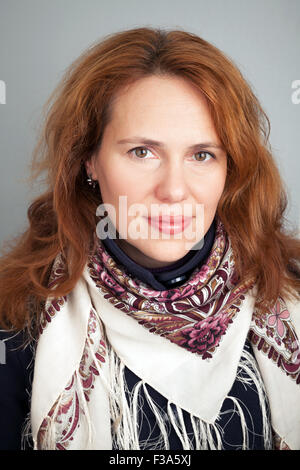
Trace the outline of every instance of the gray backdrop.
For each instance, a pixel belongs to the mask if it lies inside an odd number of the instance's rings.
[[[24,230],[27,225],[27,209],[30,202],[43,188],[29,187],[23,180],[28,174],[28,165],[37,135],[42,107],[66,68],[83,50],[107,34],[132,27],[155,26],[186,29],[213,43],[231,57],[249,82],[260,100],[271,121],[271,143],[276,160],[287,188],[289,197],[288,220],[296,227],[300,227],[300,159],[299,142],[300,98],[300,0],[112,0],[0,0],[0,179],[1,215],[0,242]],[[299,88],[293,90],[292,83]]]

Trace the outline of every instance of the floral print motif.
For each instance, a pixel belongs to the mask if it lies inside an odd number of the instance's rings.
[[[96,240],[96,250],[88,265],[89,273],[96,286],[105,298],[116,307],[135,319],[152,333],[162,336],[181,347],[200,356],[203,360],[211,358],[227,329],[239,311],[245,293],[253,285],[252,281],[238,285],[238,280],[234,268],[234,261],[229,238],[220,219],[218,219],[214,243],[210,254],[204,265],[195,269],[188,280],[179,287],[158,291],[154,290],[140,280],[129,275],[109,254],[100,240]]]
[[[52,319],[61,309],[64,305],[67,300],[67,296],[65,296],[51,300],[47,299],[44,307],[41,312],[39,328],[39,333],[42,334],[48,323],[50,323]],[[65,265],[63,261],[62,256],[59,254],[56,258],[53,264],[50,276],[49,277],[48,287],[53,287],[57,280],[64,275],[65,271],[64,267]]]
[[[249,333],[249,337],[252,343],[280,368],[291,378],[300,384],[300,342],[292,323],[289,312],[283,298],[279,297],[276,302],[273,308],[268,312],[258,314],[255,308],[253,314],[252,321]]]
[[[80,394],[78,387],[80,385],[86,401],[89,401],[89,396],[94,386],[95,376],[99,376],[99,369],[101,369],[101,364],[105,362],[106,354],[106,345],[104,339],[104,333],[102,324],[98,320],[95,312],[91,309],[89,318],[87,336],[84,350],[79,367],[78,371],[75,371],[62,393],[57,399],[51,408],[47,416],[43,421],[38,432],[38,449],[45,448],[44,443],[47,438],[47,433],[53,422],[55,423],[56,441],[56,450],[66,450],[74,438],[74,434],[80,425],[80,414],[85,412],[81,407]],[[98,364],[96,365],[90,350],[90,344],[94,345],[98,349],[94,351]]]
[[[254,286],[254,282],[240,283],[234,267],[234,260],[230,240],[219,217],[218,220],[215,239],[210,255],[204,265],[195,269],[188,280],[177,288],[157,291],[127,273],[109,254],[100,240],[96,238],[96,251],[90,257],[87,265],[91,278],[103,296],[116,307],[135,319],[151,332],[164,337],[204,359],[210,359],[218,346],[223,336],[239,311],[246,292]],[[254,310],[249,336],[253,344],[262,351],[298,383],[300,383],[300,343],[293,328],[288,310],[280,296],[269,313],[259,314]],[[41,333],[54,316],[62,309],[68,297],[63,297],[47,302],[41,315],[40,328]],[[59,277],[64,274],[64,264],[61,256],[57,256],[50,277],[49,285],[53,285]]]
[[[275,306],[271,311],[272,313],[268,317],[268,325],[272,327],[275,327],[276,331],[280,338],[283,338],[284,335],[286,330],[283,320],[289,319],[290,315],[287,309],[281,306],[281,304],[279,300],[278,299],[275,305]]]
[[[40,427],[37,438],[38,444],[38,449],[45,449],[45,445],[46,437],[50,427],[52,426],[53,421],[55,422],[56,440],[56,450],[65,450],[69,447],[70,443],[73,440],[73,436],[76,430],[79,426],[79,416],[80,414],[78,394],[74,388],[75,378],[75,373],[61,395],[55,402],[51,408],[47,416],[43,421]]]
[[[202,354],[202,359],[210,358],[213,356],[208,351],[218,346],[222,336],[226,331],[228,324],[232,322],[232,319],[226,314],[221,314],[219,315],[210,317],[198,322],[192,327],[180,330],[180,334],[184,339],[178,341],[178,345],[185,347],[192,352]]]
[[[152,333],[158,334],[204,359],[211,359],[239,310],[247,290],[253,287],[254,282],[240,283],[234,268],[234,262],[230,242],[222,224],[219,219],[214,243],[210,254],[205,264],[200,268],[195,269],[187,282],[177,288],[163,291],[156,291],[125,272],[106,251],[101,243],[88,262],[89,273],[102,295],[117,308],[134,318]],[[102,324],[92,308],[89,317],[87,337],[79,368],[74,373],[60,396],[53,405],[38,431],[38,448],[45,448],[44,444],[51,425],[55,422],[56,442],[56,449],[68,449],[74,438],[74,434],[81,424],[80,417],[84,412],[80,404],[79,384],[87,402],[94,385],[94,380],[106,359],[106,342]],[[279,298],[270,312],[261,315],[254,310],[249,336],[251,343],[264,353],[298,384],[300,383],[300,345],[283,299]],[[63,307],[67,300],[66,296],[61,298],[47,301],[41,315],[40,334]],[[64,274],[64,263],[59,255],[53,266],[49,285],[54,285],[57,279]],[[289,449],[279,436],[274,436],[275,448]],[[95,356],[90,353],[92,344]],[[97,359],[96,365],[93,358]]]
[[[125,293],[125,289],[123,288],[115,282],[115,281],[107,272],[103,271],[100,274],[100,278],[104,283],[107,287],[114,290],[115,294],[118,294]]]

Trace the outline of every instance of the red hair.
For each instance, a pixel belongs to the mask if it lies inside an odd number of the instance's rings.
[[[60,251],[66,263],[66,269],[56,286],[56,297],[67,295],[74,287],[81,275],[89,253],[94,249],[93,236],[97,222],[96,210],[101,201],[99,186],[94,191],[86,183],[85,163],[100,146],[104,128],[111,119],[114,99],[118,91],[126,85],[149,75],[179,76],[193,84],[206,96],[217,133],[228,154],[228,171],[224,191],[219,202],[217,211],[231,240],[237,272],[242,282],[255,277],[259,294],[257,305],[261,311],[273,305],[280,294],[295,299],[300,291],[300,243],[296,230],[288,232],[284,226],[287,201],[286,191],[272,156],[269,143],[270,123],[258,100],[243,76],[231,60],[216,47],[194,34],[180,30],[170,31],[145,27],[122,31],[108,36],[88,49],[71,65],[47,102],[40,136],[33,153],[30,178],[31,183],[44,172],[45,192],[35,199],[28,208],[29,225],[26,231],[14,239],[3,244],[0,262],[0,320],[2,327],[20,329],[26,327],[35,329],[38,324],[41,307],[47,296],[54,293],[47,286],[52,263]]]

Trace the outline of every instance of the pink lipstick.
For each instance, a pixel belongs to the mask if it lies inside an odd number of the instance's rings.
[[[184,231],[186,227],[188,227],[192,220],[192,217],[177,216],[173,216],[163,215],[165,216],[153,217],[148,217],[147,219],[149,224],[153,226],[161,232],[163,233],[174,234]]]

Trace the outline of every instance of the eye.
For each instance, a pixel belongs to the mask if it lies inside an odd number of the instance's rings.
[[[133,158],[141,161],[145,160],[146,155],[147,157],[147,153],[150,150],[144,147],[136,147],[126,152],[129,154],[130,158]]]
[[[148,148],[144,147],[135,147],[127,152],[131,158],[141,161],[145,161],[150,159],[149,158],[145,158],[150,151]],[[207,157],[207,155],[212,158],[215,159],[215,157],[212,153],[203,151],[198,152],[193,155],[195,156],[199,155],[196,158],[196,162],[200,162],[199,163],[207,161],[206,155]]]
[[[212,153],[203,151],[201,151],[196,153],[193,155],[197,155],[201,156],[197,159],[196,157],[196,161],[200,162],[205,161],[207,160],[204,160],[206,155],[208,155],[212,158],[216,158],[215,157]]]

